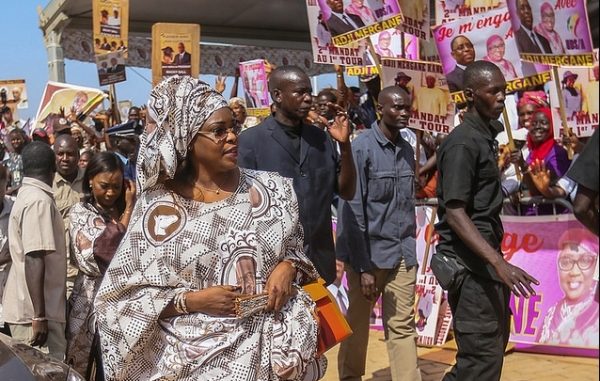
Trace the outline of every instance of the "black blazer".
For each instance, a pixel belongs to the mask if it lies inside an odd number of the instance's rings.
[[[451,93],[455,92],[462,91],[464,87],[463,84],[464,70],[456,65],[453,70],[446,75],[448,86]]]
[[[276,172],[285,177],[292,178],[299,205],[300,220],[304,230],[304,246],[306,254],[311,260],[320,274],[329,285],[336,278],[335,257],[331,221],[331,210],[334,194],[337,190],[337,182],[339,159],[332,140],[325,132],[314,126],[303,124],[300,140],[300,150],[299,161],[297,161],[291,139],[285,132],[280,124],[272,117],[269,117],[259,125],[250,128],[241,133],[238,140],[238,163],[239,167]]]
[[[541,46],[540,46],[533,42],[531,38],[522,27],[515,32],[515,36],[518,48],[520,53],[543,54],[551,54],[552,52],[550,44],[547,39],[543,36],[535,32],[535,36],[538,40]]]
[[[347,24],[341,19],[332,13],[329,18],[326,22],[328,29],[332,36],[340,35],[354,30],[354,28]],[[365,26],[363,22],[360,17],[352,14],[344,14],[348,17],[359,27],[363,27]]]

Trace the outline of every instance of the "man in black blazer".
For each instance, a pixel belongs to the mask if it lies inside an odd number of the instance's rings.
[[[458,92],[463,90],[463,77],[466,67],[474,61],[476,56],[473,44],[466,36],[460,35],[451,40],[450,44],[451,48],[451,56],[456,60],[456,65],[454,69],[446,75],[449,89],[451,93]]]
[[[331,10],[330,18],[326,22],[328,29],[332,36],[340,35],[365,26],[362,20],[359,16],[344,12],[342,0],[326,0]]]
[[[178,45],[178,52],[175,57],[174,60],[173,64],[176,65],[190,65],[191,63],[191,54],[185,51],[185,47],[183,43],[184,42],[179,42]]]
[[[549,41],[543,36],[535,32],[532,27],[533,25],[533,18],[531,8],[527,0],[517,0],[517,13],[520,20],[521,26],[515,33],[516,40],[520,53],[543,54],[550,54],[552,53]]]
[[[335,255],[332,232],[331,207],[335,193],[345,200],[353,199],[356,176],[349,137],[350,129],[346,115],[338,115],[328,129],[328,133],[305,122],[312,103],[312,91],[310,79],[301,69],[295,66],[282,66],[277,68],[270,74],[268,84],[270,93],[276,109],[275,114],[256,126],[243,131],[239,136],[238,155],[239,167],[277,172],[281,175],[293,179],[294,189],[298,197],[300,221],[304,229],[304,244],[305,252],[312,261],[320,274],[328,284],[333,282],[336,276]],[[339,144],[339,155],[335,143],[332,138]]]

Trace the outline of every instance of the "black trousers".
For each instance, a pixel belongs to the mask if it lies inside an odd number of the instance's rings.
[[[455,287],[448,292],[448,297],[452,312],[454,332],[458,347],[455,366],[444,376],[443,381],[495,381],[500,380],[505,350],[510,335],[510,318],[511,314],[509,306],[510,294],[509,288],[503,284],[476,275],[467,271]]]

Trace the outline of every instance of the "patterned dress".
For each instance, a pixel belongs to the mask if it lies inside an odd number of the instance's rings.
[[[70,210],[70,233],[73,238],[73,254],[79,271],[75,281],[73,290],[68,302],[68,322],[66,332],[67,343],[66,362],[82,375],[86,375],[95,332],[95,326],[93,310],[93,302],[106,268],[103,263],[101,253],[107,251],[114,253],[126,229],[121,225],[107,222],[91,207],[87,207],[82,203],[77,203]]]
[[[260,292],[270,273],[281,260],[288,258],[298,263],[298,284],[318,277],[316,271],[302,251],[303,236],[298,217],[298,206],[291,181],[273,173],[241,170],[240,185],[230,197],[214,203],[203,203],[182,198],[159,184],[144,192],[138,201],[128,230],[99,290],[95,302],[106,380],[289,380],[318,379],[325,373],[326,362],[323,357],[315,358],[317,339],[317,323],[313,314],[314,303],[302,289],[277,313],[258,313],[247,318],[217,317],[196,313],[161,319],[160,314],[178,292],[185,290],[199,290],[213,286],[242,283],[240,265],[254,263],[256,292]]]

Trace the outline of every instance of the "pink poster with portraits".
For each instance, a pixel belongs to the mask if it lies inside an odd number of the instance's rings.
[[[394,59],[419,60],[419,38],[415,37],[414,35],[402,32],[401,28],[394,28],[370,36],[374,51],[382,59],[386,58]]]
[[[243,84],[244,93],[246,104],[248,109],[268,109],[270,105],[270,98],[268,90],[267,76],[265,68],[265,62],[261,59],[243,62],[240,62],[239,66],[240,74]]]
[[[536,63],[560,66],[592,66],[592,52],[593,48],[585,0],[508,0],[507,3],[510,14],[515,37],[522,59]]]
[[[599,353],[599,307],[597,295],[598,282],[594,278],[594,273],[598,259],[598,237],[592,234],[571,215],[527,217],[503,216],[502,220],[505,232],[502,247],[505,258],[512,264],[525,270],[540,282],[540,286],[534,286],[537,293],[529,298],[511,296],[510,304],[513,316],[510,341],[516,344],[516,349],[540,353],[596,357]]]
[[[507,8],[503,8],[476,15],[472,17],[462,18],[433,28],[434,37],[447,81],[451,93],[461,92],[463,88],[463,77],[466,67],[473,62],[479,60],[485,60],[494,63],[500,70],[508,83],[508,92],[542,84],[549,80],[549,75],[541,75],[543,68],[535,68],[525,71],[521,64],[520,57],[512,27],[510,14]],[[524,83],[520,78],[534,76]],[[457,103],[461,102],[455,99]]]

